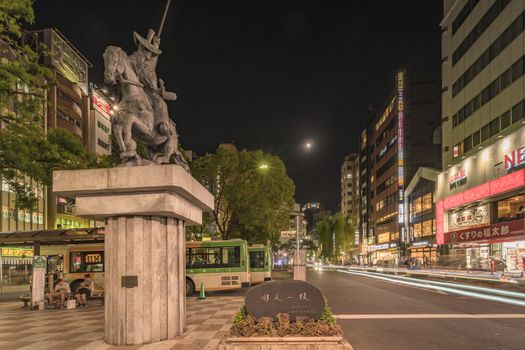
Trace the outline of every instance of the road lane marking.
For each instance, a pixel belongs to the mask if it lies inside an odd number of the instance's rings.
[[[525,314],[342,314],[340,315],[333,315],[338,319],[344,320],[359,319],[525,319]]]
[[[525,306],[525,300],[519,300],[510,298],[467,291],[465,290],[439,286],[430,284],[412,282],[396,279],[391,278],[391,276],[387,277],[384,277],[378,274],[374,274],[357,272],[353,271],[337,270],[343,273],[373,278],[385,281],[396,282],[403,285],[434,289],[454,294],[491,301],[521,306]]]

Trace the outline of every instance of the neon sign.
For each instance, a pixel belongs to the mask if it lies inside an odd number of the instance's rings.
[[[93,107],[109,119],[111,107],[109,103],[95,91],[93,91],[92,101],[93,105]]]
[[[505,170],[508,170],[514,167],[516,167],[525,163],[525,147],[521,147],[508,154],[504,156],[504,160]]]
[[[398,128],[397,132],[398,146],[398,179],[399,191],[398,220],[399,224],[404,222],[404,155],[403,151],[404,147],[404,71],[397,72],[397,100],[398,104],[397,108],[398,116]]]
[[[451,190],[464,184],[467,182],[467,173],[465,169],[463,169],[458,171],[450,176],[449,177],[449,186],[450,190]]]

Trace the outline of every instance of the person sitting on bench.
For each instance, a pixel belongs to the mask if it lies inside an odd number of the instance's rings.
[[[87,295],[92,295],[94,287],[94,284],[91,278],[90,274],[84,274],[84,279],[80,284],[78,288],[75,296],[78,302],[80,307],[86,307],[87,305]]]
[[[71,293],[70,287],[68,283],[66,282],[61,278],[59,278],[57,284],[55,285],[54,292],[50,292],[48,295],[49,304],[52,305],[55,297],[60,297],[61,303],[61,307],[62,305],[63,307],[66,296]]]

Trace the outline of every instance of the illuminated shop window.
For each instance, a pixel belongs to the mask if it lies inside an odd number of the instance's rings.
[[[382,243],[389,242],[390,240],[390,234],[388,231],[387,233],[383,233],[378,235],[378,243]]]
[[[422,227],[421,223],[417,223],[419,224],[414,224],[413,227],[414,238],[421,237],[422,235]]]
[[[426,193],[422,198],[422,210],[423,212],[428,211],[432,209],[432,194],[430,193]]]
[[[422,236],[428,236],[432,235],[432,220],[429,220],[422,223]]]
[[[525,211],[525,194],[516,196],[504,199],[497,202],[498,221],[508,221],[512,220],[523,219]]]

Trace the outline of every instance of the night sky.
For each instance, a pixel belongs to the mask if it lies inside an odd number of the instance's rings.
[[[338,211],[340,196],[340,167],[345,154],[356,151],[358,135],[369,121],[368,105],[372,104],[378,109],[382,109],[386,97],[393,87],[395,70],[404,67],[410,72],[440,71],[440,32],[439,23],[442,18],[442,0],[352,1],[265,0],[261,1],[173,0],[167,18],[161,39],[162,54],[157,67],[158,76],[164,80],[168,90],[177,92],[179,99],[169,103],[170,115],[176,122],[182,146],[201,154],[214,151],[220,143],[233,141],[239,148],[258,149],[278,155],[283,159],[296,186],[296,201],[302,204],[308,201],[318,201],[333,211]],[[36,22],[32,27],[36,29],[51,27],[59,29],[94,65],[89,74],[89,79],[101,87],[103,79],[103,51],[107,45],[121,46],[130,54],[135,48],[132,37],[134,30],[145,36],[149,27],[158,30],[165,4],[163,0],[138,1],[110,0],[73,1],[39,0],[35,3]],[[303,147],[306,141],[312,141],[313,149],[307,153]]]

